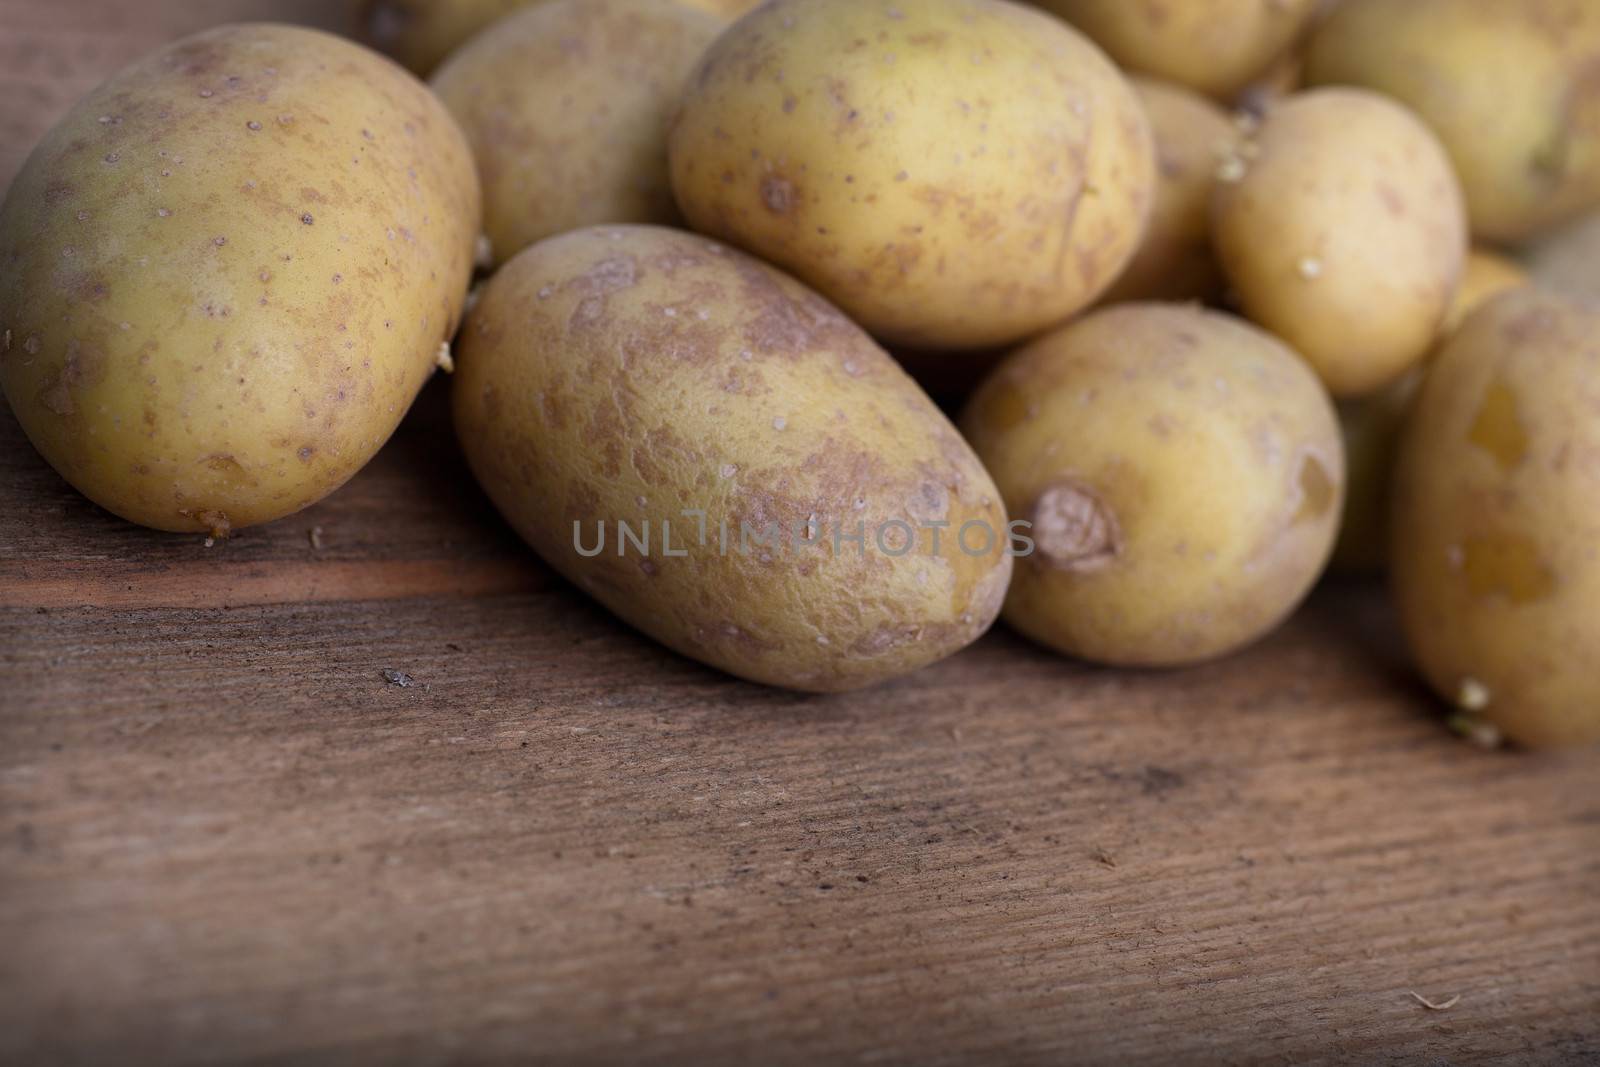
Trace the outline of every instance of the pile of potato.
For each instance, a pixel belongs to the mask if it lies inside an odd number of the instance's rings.
[[[456,429],[474,474],[510,523],[552,566],[636,627],[685,654],[761,683],[822,692],[871,685],[952,655],[1000,617],[1045,647],[1105,664],[1175,667],[1231,653],[1277,627],[1329,566],[1387,570],[1416,662],[1471,736],[1545,746],[1600,739],[1600,313],[1534,289],[1506,250],[1600,208],[1600,2],[1567,0],[768,0],[368,0],[358,14],[367,39],[431,80],[428,86],[364,46],[304,29],[228,26],[174,43],[121,72],[83,101],[38,146],[0,208],[0,381],[20,423],[43,456],[88,498],[138,524],[217,536],[297,511],[337,488],[377,452],[435,368],[452,369]],[[969,383],[954,425],[903,366],[931,384]]]

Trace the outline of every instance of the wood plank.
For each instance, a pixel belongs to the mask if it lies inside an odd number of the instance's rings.
[[[160,534],[133,526],[94,506],[51,470],[33,450],[9,410],[0,411],[0,485],[16,505],[0,524],[0,607],[211,607],[435,595],[482,596],[538,589],[551,580],[550,572],[522,546],[475,485],[455,443],[448,410],[448,380],[431,382],[408,417],[405,428],[356,479],[324,502],[275,523],[239,531],[229,540],[211,545],[201,536]]]
[[[1074,666],[1000,632],[960,657],[863,698],[791,696],[729,681],[628,634],[563,586],[530,596],[204,610],[0,612],[0,812],[1,1060],[122,1055],[169,1063],[286,1056],[432,1062],[461,1055],[736,1062],[756,1053],[785,1063],[878,1052],[895,1061],[1115,1059],[1473,1059],[1493,1054],[1575,1062],[1594,1054],[1600,990],[1599,813],[1593,757],[1481,754],[1443,733],[1396,660],[1386,610],[1368,587],[1330,589],[1286,630],[1240,659],[1185,673],[1128,674]],[[384,668],[408,671],[417,686],[387,684]],[[1459,1003],[1432,1013],[1409,992]]]

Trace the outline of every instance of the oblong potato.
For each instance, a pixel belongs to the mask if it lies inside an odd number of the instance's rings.
[[[609,227],[578,231],[539,243],[517,256],[488,283],[463,332],[453,391],[457,428],[473,471],[501,512],[545,560],[628,622],[680,652],[748,679],[802,690],[831,691],[873,684],[948,656],[984,632],[998,612],[1011,571],[1005,514],[993,483],[952,426],[886,353],[827,302],[783,274],[720,244],[682,232],[650,227]],[[647,550],[623,538],[621,521],[650,542]],[[591,557],[603,522],[613,536]]]
[[[1528,287],[1495,298],[1469,317],[1433,362],[1404,431],[1394,486],[1391,564],[1393,587],[1408,641],[1430,685],[1475,723],[1489,723],[1507,738],[1528,745],[1570,745],[1600,741],[1600,674],[1594,658],[1600,647],[1600,349],[1600,314]]]
[[[1231,100],[1287,51],[1321,6],[1322,0],[1068,0],[1034,0],[1041,6],[1058,14],[1094,39],[1123,67],[1174,82],[1219,99]]]
[[[1307,79],[1312,85],[1353,84],[1383,92],[1410,107],[1434,129],[1451,155],[1465,191],[1475,236],[1488,241],[1517,242],[1600,206],[1600,6],[1588,0],[1345,0],[1313,37],[1307,56]]]
[[[1365,396],[1398,379],[1426,355],[1454,296],[1468,251],[1467,225],[1460,189],[1443,149],[1422,122],[1394,102],[1360,89],[1324,89],[1293,95],[1268,114],[1232,173],[1216,185],[1213,203],[1213,240],[1216,253],[1247,315],[1288,342],[1310,362],[1337,398]]]
[[[673,185],[689,223],[796,273],[887,343],[916,349],[947,350],[1007,344],[1049,327],[1089,304],[1113,282],[1139,242],[1153,192],[1153,147],[1144,113],[1124,78],[1095,46],[1054,17],[1000,0],[929,0],[903,5],[842,0],[772,0],[736,23],[712,47],[691,83],[670,142]]]
[[[1235,157],[1243,135],[1228,114],[1210,100],[1180,86],[1144,77],[1131,80],[1150,119],[1157,154],[1157,181],[1150,220],[1137,251],[1118,280],[1102,299],[1103,304],[1141,300],[1217,300],[1223,292],[1224,278],[1211,247],[1210,199],[1220,165]]]
[[[481,209],[470,152],[450,116],[420,82],[367,49],[319,32],[274,25],[241,25],[212,30],[169,45],[122,71],[78,104],[34,151],[0,207],[0,382],[28,437],[51,464],[88,498],[124,518],[163,530],[225,532],[293,513],[334,490],[364,464],[395,429],[457,325],[470,276]]]
[[[1346,451],[1348,483],[1344,513],[1333,566],[1347,572],[1373,572],[1387,567],[1392,476],[1401,430],[1427,367],[1419,366],[1373,396],[1339,405]],[[1531,283],[1526,271],[1515,262],[1486,249],[1474,249],[1468,258],[1462,281],[1443,325],[1440,337],[1447,339],[1474,309],[1498,294]]]
[[[583,226],[604,223],[673,223],[678,221],[667,165],[667,133],[685,82],[703,52],[724,26],[723,20],[672,0],[550,0],[504,19],[454,53],[434,75],[432,85],[468,137],[484,188],[484,226],[496,262],[502,262],[537,240]]]
[[[1328,559],[1338,522],[1345,473],[1335,413],[1325,391],[1301,359],[1275,338],[1231,316],[1190,306],[1133,303],[1099,310],[1024,347],[999,368],[971,399],[961,425],[999,486],[1010,514],[1030,523],[1036,551],[1020,559],[1003,615],[1012,626],[1046,646],[1094,661],[1117,665],[1172,666],[1202,661],[1232,652],[1274,628],[1309,591]]]
[[[354,0],[356,22],[364,39],[423,77],[432,74],[449,55],[492,24],[517,11],[549,0]],[[761,0],[676,0],[687,7],[730,19],[757,5]],[[613,65],[612,71],[625,79],[628,71]]]

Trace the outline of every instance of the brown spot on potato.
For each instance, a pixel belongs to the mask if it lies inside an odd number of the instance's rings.
[[[1076,481],[1064,481],[1049,487],[1036,498],[1030,514],[1031,533],[1036,545],[1036,556],[1052,567],[1072,572],[1085,573],[1100,570],[1115,562],[1122,550],[1121,531],[1115,515],[1101,498],[1086,486]]]
[[[760,187],[760,195],[762,202],[771,213],[782,216],[788,215],[796,205],[796,192],[792,183],[787,179],[779,175],[769,174],[762,179]]]
[[[243,467],[231,453],[216,453],[203,458],[202,463],[211,470],[220,473],[243,475],[246,473]]]
[[[1404,217],[1406,211],[1406,203],[1402,194],[1387,182],[1380,182],[1377,188],[1378,194],[1389,214],[1396,218]]]
[[[225,540],[231,535],[232,529],[231,523],[225,512],[215,509],[179,509],[178,514],[188,520],[201,523],[207,530],[210,536],[217,540]]]
[[[78,361],[75,357],[69,356],[58,373],[41,391],[39,395],[40,403],[49,410],[61,416],[72,416],[77,409],[70,389],[80,381],[81,373]]]
[[[1543,560],[1537,548],[1529,538],[1515,533],[1468,540],[1462,551],[1461,568],[1473,597],[1499,596],[1519,605],[1537,602],[1553,594],[1557,583],[1556,576]]]
[[[1528,434],[1519,417],[1516,394],[1504,381],[1495,381],[1488,389],[1469,433],[1468,440],[1494,457],[1505,471],[1510,472],[1520,465],[1526,457],[1530,444]]]
[[[71,276],[64,289],[72,299],[88,303],[99,303],[109,296],[110,290],[103,276],[98,274],[82,273]]]
[[[1300,499],[1300,504],[1293,521],[1297,524],[1322,518],[1332,508],[1337,494],[1335,484],[1324,465],[1315,455],[1303,456],[1297,481]]]

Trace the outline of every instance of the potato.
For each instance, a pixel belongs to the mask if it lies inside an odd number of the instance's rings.
[[[1454,333],[1471,313],[1494,297],[1504,292],[1531,284],[1528,271],[1518,263],[1495,251],[1485,248],[1474,248],[1469,254],[1459,287],[1445,318],[1442,332],[1446,336]]]
[[[1143,111],[1125,80],[1093,45],[1051,16],[999,0],[930,0],[900,5],[843,0],[774,0],[739,21],[715,43],[692,81],[670,141],[672,179],[680,206],[692,225],[797,273],[888,344],[927,350],[969,349],[1010,343],[1050,326],[1088,305],[1113,282],[1138,245],[1154,187],[1153,147]]]
[[[333,36],[284,26],[243,25],[216,29],[170,44],[119,73],[76,106],[33,152],[0,208],[0,382],[23,428],[45,459],[90,499],[124,518],[158,529],[219,534],[289,514],[322,498],[359,470],[394,430],[454,332],[464,301],[479,224],[479,194],[467,145],[449,116],[425,87],[385,59]]]
[[[1384,569],[1388,555],[1390,494],[1395,457],[1402,426],[1426,369],[1419,366],[1374,396],[1340,405],[1340,414],[1346,449],[1348,482],[1344,515],[1334,558],[1334,567],[1347,572],[1369,572]],[[1469,256],[1461,285],[1444,322],[1443,335],[1447,337],[1481,304],[1502,292],[1528,284],[1528,274],[1516,263],[1490,250],[1476,249]]]
[[[507,18],[457,51],[433,77],[433,86],[469,138],[483,183],[485,228],[497,263],[536,241],[574,228],[601,223],[672,223],[678,221],[668,174],[666,141],[670,120],[690,71],[725,23],[672,0],[551,0]]]
[[[1219,166],[1236,155],[1242,134],[1229,116],[1210,100],[1178,86],[1137,77],[1132,82],[1147,112],[1155,138],[1158,177],[1152,212],[1143,240],[1127,268],[1103,299],[1104,304],[1137,300],[1217,300],[1224,287],[1223,275],[1210,246],[1210,201]]]
[[[1043,8],[1057,13],[1095,40],[1124,68],[1166,79],[1219,99],[1230,100],[1285,53],[1316,12],[1321,0],[1064,0],[1034,0]]]
[[[1396,453],[1404,421],[1426,370],[1420,366],[1374,396],[1341,405],[1340,412],[1347,454],[1348,482],[1345,511],[1334,559],[1335,567],[1348,572],[1376,571],[1385,568],[1388,556],[1390,499]],[[1475,309],[1498,294],[1529,284],[1527,272],[1518,264],[1488,249],[1474,249],[1468,258],[1462,281],[1443,325],[1442,336],[1447,339]]]
[[[428,76],[453,52],[490,25],[512,13],[548,0],[356,0],[357,18],[366,40],[420,75]],[[685,6],[729,19],[757,5],[761,0],[677,0]],[[626,79],[630,72],[615,66],[612,71]]]
[[[1294,346],[1315,368],[1336,398],[1367,396],[1400,377],[1427,353],[1456,291],[1467,253],[1467,231],[1460,190],[1443,149],[1423,124],[1400,106],[1366,90],[1322,89],[1292,96],[1267,116],[1231,174],[1217,184],[1213,202],[1213,240],[1216,253],[1247,315]]]
[[[1343,458],[1333,406],[1305,363],[1273,337],[1230,316],[1190,306],[1135,303],[1100,310],[1019,350],[979,389],[962,417],[962,428],[1000,487],[1009,515],[1031,522],[1035,550],[1019,561],[1003,616],[1022,633],[1060,652],[1107,664],[1172,667],[1228,654],[1267,633],[1293,609],[1318,578],[1334,542],[1344,481]]]
[[[457,428],[473,470],[497,507],[546,561],[625,620],[683,654],[749,679],[802,690],[833,691],[869,685],[937,661],[976,639],[996,618],[1012,568],[1006,518],[995,485],[948,421],[888,356],[828,302],[770,267],[705,238],[651,226],[581,230],[542,242],[518,255],[489,282],[464,331],[453,393]]]
[[[1600,389],[1600,313],[1529,288],[1499,296],[1468,318],[1432,365],[1404,432],[1396,475],[1391,557],[1393,584],[1405,631],[1425,677],[1442,696],[1462,710],[1467,725],[1484,724],[1522,745],[1576,745],[1600,740],[1600,674],[1593,661],[1600,646]]]
[[[1440,136],[1460,173],[1477,238],[1514,243],[1600,205],[1600,7],[1587,0],[1346,0],[1315,35],[1308,54],[1307,77],[1312,84],[1354,84],[1386,93],[1415,110]]]

